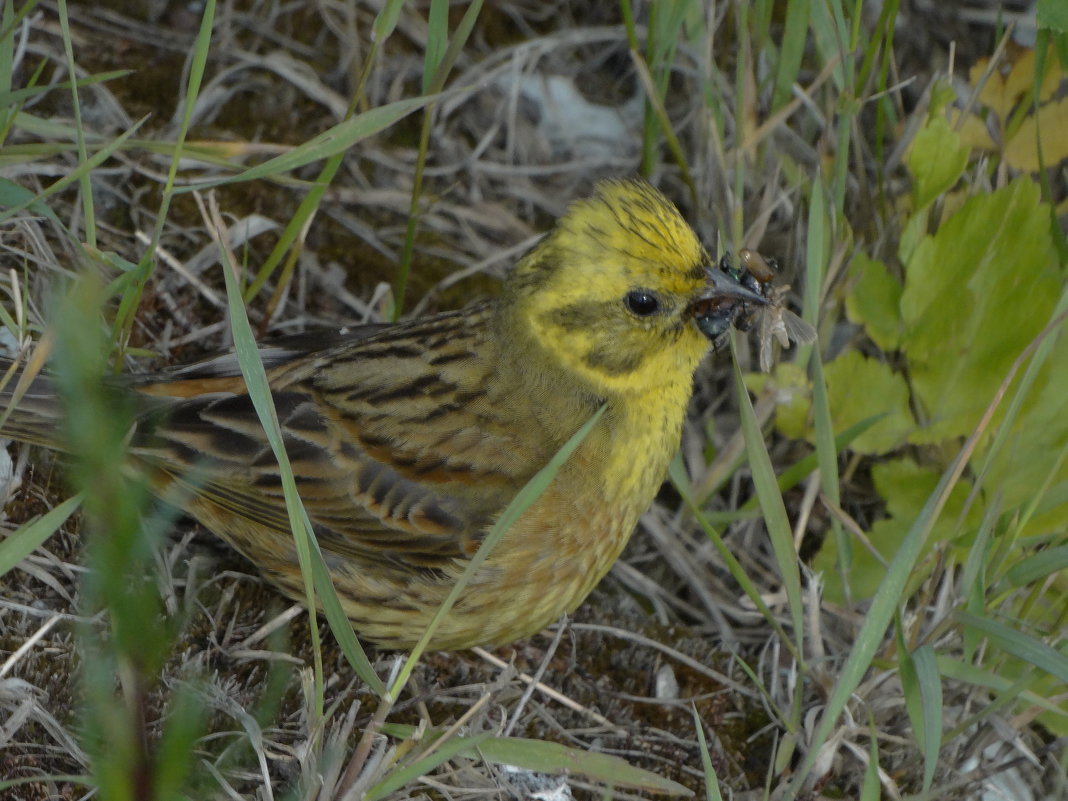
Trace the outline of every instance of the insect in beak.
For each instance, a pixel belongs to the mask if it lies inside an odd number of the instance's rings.
[[[790,286],[771,286],[777,273],[774,261],[751,249],[743,248],[738,253],[737,266],[729,253],[724,255],[716,269],[709,270],[709,289],[691,306],[697,326],[716,346],[732,325],[743,332],[749,330],[755,317],[760,320],[760,365],[763,372],[770,371],[772,360],[772,342],[777,341],[782,348],[789,347],[790,343],[808,344],[816,340],[816,331],[811,325],[786,308],[785,301]]]
[[[769,302],[760,292],[746,286],[727,270],[717,268],[707,270],[707,286],[701,296],[691,304],[690,310],[699,329],[714,343],[734,324],[744,330],[745,324],[751,316],[754,306],[761,307]]]

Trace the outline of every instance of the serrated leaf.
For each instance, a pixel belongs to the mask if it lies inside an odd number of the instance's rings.
[[[905,332],[901,346],[908,358],[913,391],[925,413],[924,428],[910,436],[911,443],[933,443],[970,432],[1015,358],[1037,334],[1048,319],[1060,289],[1048,225],[1049,211],[1040,201],[1039,188],[1027,179],[1020,179],[990,194],[972,197],[932,235],[921,240],[906,265],[906,285],[900,303]]]
[[[1031,395],[1024,403],[1001,450],[988,468],[987,486],[997,487],[1006,509],[1030,505],[1041,487],[1049,487],[1036,506],[1024,534],[1063,530],[1068,526],[1068,462],[1063,453],[1068,446],[1068,417],[1065,413],[1065,399],[1068,395],[1068,339],[1062,336],[1055,344],[1044,366],[1034,383]]]
[[[909,526],[936,489],[940,477],[939,473],[920,466],[908,457],[875,464],[872,469],[872,479],[880,496],[887,500],[886,510],[890,516],[903,519]],[[969,483],[961,478],[950,494],[942,514],[934,525],[930,541],[940,541],[949,539],[958,533],[959,517],[970,489]],[[973,528],[979,524],[980,510],[973,506],[963,524],[963,529]],[[876,542],[880,552],[890,555],[896,550],[892,547],[884,548],[882,542]]]
[[[877,414],[885,414],[884,418],[854,440],[852,449],[861,453],[883,454],[901,445],[915,425],[909,406],[909,392],[905,380],[884,363],[866,357],[856,351],[848,351],[830,362],[824,367],[830,403],[831,415],[837,433]]]
[[[886,575],[886,567],[903,543],[911,527],[938,486],[940,474],[920,466],[908,457],[878,463],[872,467],[871,475],[878,495],[886,501],[886,517],[874,522],[868,530],[868,540],[878,553],[878,557],[866,548],[854,547],[849,580],[854,600],[870,598]],[[924,552],[933,544],[965,536],[955,546],[965,552],[971,544],[972,537],[981,517],[981,510],[974,505],[961,523],[961,516],[970,488],[969,484],[962,480],[952,490],[942,513],[932,527]],[[834,603],[845,599],[837,569],[837,551],[834,538],[828,537],[813,564],[813,569],[824,574],[826,598]],[[911,581],[922,581],[923,571],[917,570]]]
[[[772,376],[777,390],[776,419],[776,426],[786,437],[801,438],[811,431],[812,405],[812,385],[807,373],[803,367],[793,362],[781,362],[773,369]]]
[[[885,560],[879,560],[868,550],[857,545],[852,545],[849,568],[849,580],[850,594],[847,598],[839,568],[839,550],[836,538],[828,536],[812,563],[813,572],[822,575],[824,583],[824,600],[834,604],[844,604],[872,597],[886,574]],[[896,520],[880,520],[872,524],[867,534],[869,540],[894,546],[902,541],[908,528]]]
[[[917,209],[925,207],[939,195],[949,190],[957,182],[967,165],[968,149],[961,141],[959,134],[952,129],[943,115],[932,117],[915,137],[906,160],[914,181],[913,198]]]
[[[811,408],[812,386],[806,370],[794,362],[778,362],[770,373],[749,373],[744,376],[744,382],[747,389],[755,395],[761,395],[770,386],[775,395],[775,424],[779,431],[789,438],[796,439],[811,437]]]
[[[893,276],[882,262],[871,259],[863,254],[857,254],[849,268],[853,288],[846,298],[846,310],[850,321],[863,325],[868,336],[884,351],[892,351],[898,348],[902,332],[900,301],[903,290],[901,283]]]
[[[927,235],[929,218],[929,209],[924,208],[908,218],[899,236],[898,245],[898,257],[903,264],[907,264],[913,257],[918,246]]]

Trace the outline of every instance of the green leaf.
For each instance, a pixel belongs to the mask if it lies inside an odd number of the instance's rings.
[[[756,395],[762,394],[769,385],[773,388],[775,400],[775,426],[787,437],[797,439],[811,436],[812,384],[804,368],[795,362],[780,361],[774,367],[771,373],[750,373],[745,375],[745,387]]]
[[[888,365],[873,358],[868,358],[856,351],[847,351],[824,366],[830,402],[831,415],[837,433],[874,415],[883,414],[884,418],[854,440],[851,448],[860,453],[883,454],[901,445],[907,436],[916,426],[910,410],[908,386],[902,376],[893,372]]]
[[[0,207],[13,207],[26,208],[31,212],[45,217],[62,231],[67,229],[47,204],[41,200],[35,199],[36,194],[4,177],[0,177]]]
[[[880,797],[879,756],[878,744],[880,733],[878,728],[873,721],[869,727],[869,752],[859,801],[879,801]]]
[[[900,304],[903,288],[899,280],[892,276],[884,264],[859,252],[848,269],[853,290],[846,296],[846,310],[850,321],[863,325],[867,334],[882,351],[892,351],[898,349],[903,331]]]
[[[1036,12],[1037,23],[1039,28],[1051,30],[1061,34],[1068,32],[1068,5],[1062,0],[1038,0]]]
[[[86,177],[123,147],[126,142],[147,120],[147,116],[136,122],[127,130],[106,144],[99,150],[41,191],[25,201],[13,206],[0,214],[0,222],[6,221],[24,208],[39,208],[41,201],[63,190]]]
[[[187,798],[181,792],[191,777],[191,766],[196,749],[196,741],[203,733],[207,716],[206,706],[189,686],[178,686],[169,700],[167,713],[156,750],[154,763],[153,794],[156,799],[180,799]]]
[[[906,157],[906,161],[914,180],[913,196],[916,209],[924,208],[940,195],[954,186],[967,165],[968,149],[943,115],[937,114],[918,132]]]
[[[1011,691],[1015,684],[1014,680],[996,670],[992,670],[945,656],[940,656],[937,660],[940,673],[950,680],[968,683],[978,687],[994,691],[992,695],[1000,700],[1003,694]],[[1019,694],[1020,698],[1036,708],[1043,710],[1051,715],[1059,715],[1063,722],[1064,710],[1058,706],[1053,694],[1046,696],[1024,688]]]
[[[23,103],[31,99],[39,98],[56,89],[70,89],[72,85],[70,81],[63,81],[44,86],[31,86],[16,90],[0,91],[0,108],[6,109],[17,104]],[[81,88],[125,77],[133,73],[133,70],[117,70],[83,78],[76,81],[74,85]]]
[[[1027,179],[1019,179],[1003,189],[970,199],[932,235],[922,239],[906,266],[906,285],[900,302],[905,333],[901,346],[908,359],[913,390],[925,417],[923,428],[909,438],[917,444],[933,443],[970,433],[1013,361],[1046,324],[1061,289],[1048,225],[1049,211],[1040,200],[1039,188]]]
[[[372,28],[373,41],[379,45],[392,34],[404,5],[404,0],[388,0],[382,7],[376,16]]]
[[[1030,395],[1025,400],[999,450],[994,453],[986,475],[986,486],[997,487],[1006,509],[1029,505],[1036,501],[1033,514],[1026,522],[1025,534],[1038,534],[1051,531],[1063,531],[1068,525],[1068,467],[1064,452],[1068,445],[1068,417],[1065,413],[1065,400],[1068,396],[1068,338],[1062,336],[1055,344],[1046,362],[1035,378]]]
[[[803,757],[786,792],[796,796],[810,774],[841,714],[870,667],[885,638],[887,628],[906,595],[907,586],[916,580],[921,555],[930,540],[934,525],[945,513],[951,490],[960,488],[960,476],[974,454],[975,437],[968,439],[942,475],[923,507],[911,521],[910,528],[886,568],[885,576],[875,593],[859,630],[856,634],[848,657],[838,671],[837,680],[829,694],[821,717],[809,738],[813,745]]]
[[[936,488],[939,478],[937,473],[919,466],[912,459],[902,458],[879,463],[872,467],[871,474],[878,495],[885,500],[887,516],[874,522],[869,529],[867,538],[875,553],[868,547],[853,547],[849,581],[855,599],[870,598],[886,576],[886,567],[905,540],[908,532]],[[963,480],[955,486],[947,499],[945,511],[932,526],[929,542],[939,542],[960,537],[961,529],[973,534],[981,517],[981,510],[976,507],[970,509],[962,524],[960,519],[970,488]],[[824,573],[826,598],[834,602],[843,602],[845,596],[836,572],[837,550],[835,540],[828,538],[814,561],[813,569]],[[958,546],[962,551],[971,545],[971,536],[959,539]],[[918,569],[912,582],[922,579],[924,571]],[[921,552],[926,553],[930,546],[925,546]]]

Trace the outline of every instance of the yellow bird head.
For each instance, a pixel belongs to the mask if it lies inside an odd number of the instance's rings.
[[[716,303],[767,302],[716,268],[695,234],[672,203],[652,186],[640,181],[611,180],[600,183],[591,197],[574,203],[553,229],[517,266],[506,284],[505,307],[513,316],[513,324],[600,396],[646,391],[683,380],[687,383],[711,343],[695,318]]]

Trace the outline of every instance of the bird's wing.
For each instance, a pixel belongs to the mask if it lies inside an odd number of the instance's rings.
[[[316,354],[278,361],[267,371],[285,444],[303,502],[322,546],[341,555],[405,561],[433,568],[474,551],[485,527],[540,464],[540,445],[517,441],[515,426],[502,417],[508,406],[490,399],[487,382],[494,368],[488,308],[477,308],[390,328]],[[241,380],[217,370],[201,377],[191,372],[139,387],[148,394],[181,398],[165,406],[166,416],[147,425],[135,444],[141,456],[158,468],[173,473],[175,464],[190,472],[182,482],[226,511],[274,529],[288,530],[279,469]]]

